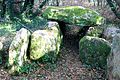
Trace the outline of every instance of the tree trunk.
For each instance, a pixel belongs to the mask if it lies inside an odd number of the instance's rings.
[[[117,7],[114,5],[115,3],[114,4],[112,0],[106,0],[111,8],[111,9],[119,20],[120,18],[120,14],[117,10]],[[119,0],[118,1],[120,2]]]
[[[44,7],[49,0],[45,0],[39,5],[39,9],[35,11],[37,12],[33,13],[32,17],[36,17],[37,15],[41,13],[41,9],[43,8],[43,5]]]
[[[1,17],[4,17],[6,12],[6,7],[5,0],[3,0],[2,5],[2,10]]]

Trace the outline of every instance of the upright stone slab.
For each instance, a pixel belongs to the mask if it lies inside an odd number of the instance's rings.
[[[18,72],[19,72],[20,68],[24,63],[25,62],[27,57],[26,54],[28,47],[29,40],[30,34],[30,33],[27,29],[23,28],[19,30],[13,40],[10,46],[9,51],[9,65],[11,68],[9,72],[11,73]]]
[[[59,26],[57,22],[48,22],[48,23],[45,29],[43,30],[38,30],[32,33],[34,34],[31,35],[31,39],[30,54],[30,58],[33,60],[37,60],[41,58],[43,59],[44,57],[45,61],[48,61],[54,58],[51,58],[55,56],[59,53],[57,52],[59,52],[62,39],[62,36],[60,31]]]
[[[99,25],[103,23],[104,21],[103,17],[99,16],[101,15],[96,12],[97,11],[92,10],[79,6],[69,6],[65,7],[61,6],[63,7],[58,7],[48,6],[46,10],[43,12],[42,17],[48,19],[52,20],[61,21],[67,23],[76,25],[84,27],[82,26],[84,26]]]
[[[106,40],[101,38],[88,36],[86,36],[82,38],[79,43],[79,52],[80,58],[83,64],[85,64],[93,68],[99,68],[97,67],[101,68],[104,68],[105,69],[107,65],[107,58],[110,52],[111,48]]]
[[[120,33],[118,34],[117,34],[113,37],[112,46],[111,52],[108,58],[107,64],[109,65],[107,65],[108,69],[108,80],[120,80]]]

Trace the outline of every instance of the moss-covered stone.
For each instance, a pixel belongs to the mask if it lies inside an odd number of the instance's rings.
[[[97,68],[98,67],[102,68],[106,68],[107,60],[106,62],[107,58],[107,57],[110,52],[111,48],[106,40],[105,40],[101,38],[95,37],[86,36],[82,38],[79,43],[79,50],[80,58],[83,63],[92,67],[93,68]]]
[[[30,32],[24,28],[20,29],[16,34],[16,35],[13,40],[10,46],[9,51],[9,66],[10,68],[9,73],[12,74],[16,72],[19,72],[20,69],[23,65],[26,60],[27,56],[26,57],[28,46],[30,34]]]
[[[81,7],[82,6],[72,6],[62,7],[58,7],[48,6],[46,10],[43,12],[42,17],[47,18],[45,19],[50,19],[60,21],[62,21],[66,23],[73,24],[80,26],[88,26],[95,25],[99,25],[103,23],[103,17],[100,16],[96,11]]]
[[[57,22],[48,22],[46,29],[42,30],[38,30],[32,33],[34,34],[31,35],[31,39],[30,54],[30,58],[33,60],[37,60],[41,58],[41,56],[44,60],[49,61],[46,59],[50,58],[49,54],[52,55],[50,54],[57,55],[60,49],[61,42],[62,40],[62,36],[60,31],[59,26]],[[53,57],[55,56],[50,56]]]

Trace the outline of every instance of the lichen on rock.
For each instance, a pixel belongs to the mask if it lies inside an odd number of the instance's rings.
[[[43,30],[38,30],[32,33],[34,34],[31,35],[31,39],[30,52],[30,58],[33,60],[37,60],[41,58],[41,57],[44,58],[42,57],[46,58],[46,61],[48,57],[49,59],[49,53],[50,55],[52,54],[57,55],[59,52],[62,39],[62,36],[60,31],[59,26],[57,22],[48,22],[46,26],[48,26]],[[52,56],[50,57],[55,57],[53,56]]]
[[[26,57],[29,42],[30,33],[27,29],[23,28],[19,30],[16,34],[16,35],[13,40],[10,46],[9,51],[9,65],[11,68],[9,72],[11,73],[11,74],[15,72],[19,72],[20,69],[23,65],[26,60],[27,56]]]

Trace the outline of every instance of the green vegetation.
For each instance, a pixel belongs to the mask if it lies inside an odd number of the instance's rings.
[[[33,71],[37,70],[39,67],[39,65],[35,62],[31,62],[30,64],[28,60],[19,70],[19,74],[23,73],[27,73],[28,74]]]
[[[54,52],[51,52],[47,53],[43,56],[40,58],[40,61],[44,63],[48,62],[51,63],[55,63],[57,61],[58,55]]]
[[[7,34],[11,34],[9,33],[14,32],[16,31],[16,24],[8,23],[0,23],[0,36]]]

